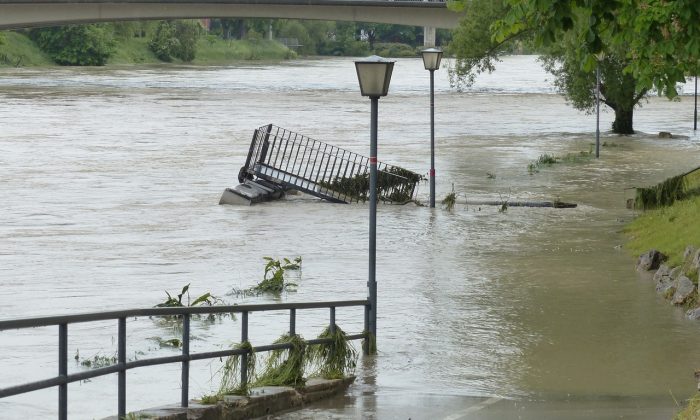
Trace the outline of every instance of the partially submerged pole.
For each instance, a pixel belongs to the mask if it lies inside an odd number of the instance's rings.
[[[596,142],[595,157],[599,159],[600,153],[600,69],[599,64],[596,68]]]

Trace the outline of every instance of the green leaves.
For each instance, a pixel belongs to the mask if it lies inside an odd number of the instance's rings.
[[[111,29],[104,24],[90,24],[88,25],[73,25],[58,27],[34,29],[30,32],[30,36],[41,49],[51,57],[57,64],[64,65],[97,66],[105,65],[107,61],[114,51],[114,42]]]
[[[158,58],[163,61],[170,62],[177,58],[185,62],[192,62],[196,56],[196,45],[202,31],[200,24],[196,21],[180,20],[175,21],[161,21],[158,26],[148,46]]]

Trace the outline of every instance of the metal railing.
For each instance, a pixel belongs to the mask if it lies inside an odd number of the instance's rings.
[[[252,179],[256,176],[330,201],[348,203],[368,200],[369,190],[369,158],[279,127],[270,124],[255,130],[245,165],[239,173],[239,181],[243,182],[246,178]],[[385,202],[406,202],[412,199],[416,185],[422,179],[420,175],[402,168],[379,162],[377,192],[379,199]]]
[[[336,308],[364,306],[364,333],[346,336],[348,340],[367,339],[369,316],[369,300],[352,300],[345,301],[217,306],[156,308],[139,309],[11,320],[0,321],[0,331],[51,326],[58,326],[58,376],[52,378],[22,384],[0,389],[0,398],[8,397],[48,388],[58,387],[58,420],[66,420],[68,411],[68,384],[114,373],[118,373],[118,403],[117,412],[120,419],[126,415],[126,371],[140,367],[176,363],[182,363],[181,376],[182,387],[181,394],[181,407],[187,407],[189,399],[189,362],[195,360],[212,359],[241,354],[240,362],[241,386],[248,384],[247,371],[248,355],[251,351],[260,352],[292,348],[291,343],[283,343],[257,346],[253,349],[239,348],[210,352],[190,353],[190,319],[193,314],[212,314],[241,313],[241,342],[248,342],[248,314],[254,312],[289,310],[289,335],[296,335],[296,310],[328,308],[330,312],[329,327],[332,331],[335,327]],[[68,374],[68,324],[102,321],[117,320],[118,330],[117,353],[117,363],[109,366],[76,373]],[[147,316],[182,316],[182,354],[177,356],[159,357],[130,361],[126,361],[126,318]],[[313,345],[331,343],[331,338],[306,340],[306,344]],[[363,346],[366,354],[368,346]]]

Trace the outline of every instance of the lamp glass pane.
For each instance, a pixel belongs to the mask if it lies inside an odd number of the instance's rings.
[[[387,63],[376,63],[356,62],[356,66],[362,96],[384,96],[387,94],[384,90],[386,79],[386,71]]]
[[[431,48],[422,51],[422,55],[424,63],[425,70],[435,70],[439,69],[440,64],[443,53],[441,49]]]

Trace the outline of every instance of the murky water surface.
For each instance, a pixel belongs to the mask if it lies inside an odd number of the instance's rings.
[[[682,311],[670,307],[633,270],[633,258],[618,246],[625,241],[619,230],[633,215],[623,207],[628,187],[651,184],[699,164],[700,139],[692,134],[692,99],[671,102],[654,97],[635,114],[636,136],[620,137],[604,132],[601,159],[573,165],[558,165],[528,176],[527,165],[543,153],[559,155],[587,151],[594,140],[595,118],[567,107],[532,57],[511,57],[467,93],[450,90],[445,69],[437,72],[436,117],[438,199],[454,188],[461,199],[560,200],[579,203],[577,209],[511,208],[500,214],[497,208],[459,205],[453,212],[414,206],[380,206],[378,219],[379,357],[357,373],[371,376],[378,390],[459,395],[542,399],[688,396],[694,389],[692,370],[700,365],[700,325],[684,319]],[[237,298],[226,293],[255,284],[262,277],[263,256],[304,257],[299,291],[282,297],[283,301],[361,299],[367,295],[367,205],[333,205],[306,197],[250,207],[217,206],[222,189],[235,183],[254,128],[270,122],[366,155],[369,147],[369,101],[359,95],[352,59],[326,59],[210,68],[28,69],[0,70],[0,282],[3,294],[0,319],[151,306],[189,282],[194,296],[209,291],[232,303],[272,301],[266,298]],[[380,101],[379,159],[427,174],[429,160],[428,74],[417,59],[400,59],[396,65],[390,95]],[[53,375],[56,371],[56,328],[0,333],[0,388]],[[175,365],[128,372],[128,410],[179,401],[179,368]],[[110,376],[69,386],[70,418],[100,418],[116,411],[116,377]],[[69,352],[85,358],[116,353],[116,325],[110,322],[70,326]],[[129,359],[176,354],[149,337],[172,337],[176,333],[150,319],[128,320]],[[52,418],[57,410],[55,389],[0,400],[2,418]],[[215,323],[194,322],[192,352],[221,349],[240,339],[238,322],[227,320]],[[266,344],[285,331],[285,314],[251,315],[251,343]],[[193,397],[215,390],[218,362],[195,362],[192,368]],[[317,335],[328,318],[325,310],[298,313],[298,329],[307,339]],[[338,311],[339,324],[351,333],[362,330],[361,312],[355,309]],[[651,134],[663,130],[690,137],[661,141]],[[604,131],[611,125],[612,113],[601,116]],[[422,183],[418,196],[426,201],[429,187]],[[84,369],[71,359],[71,372]]]

